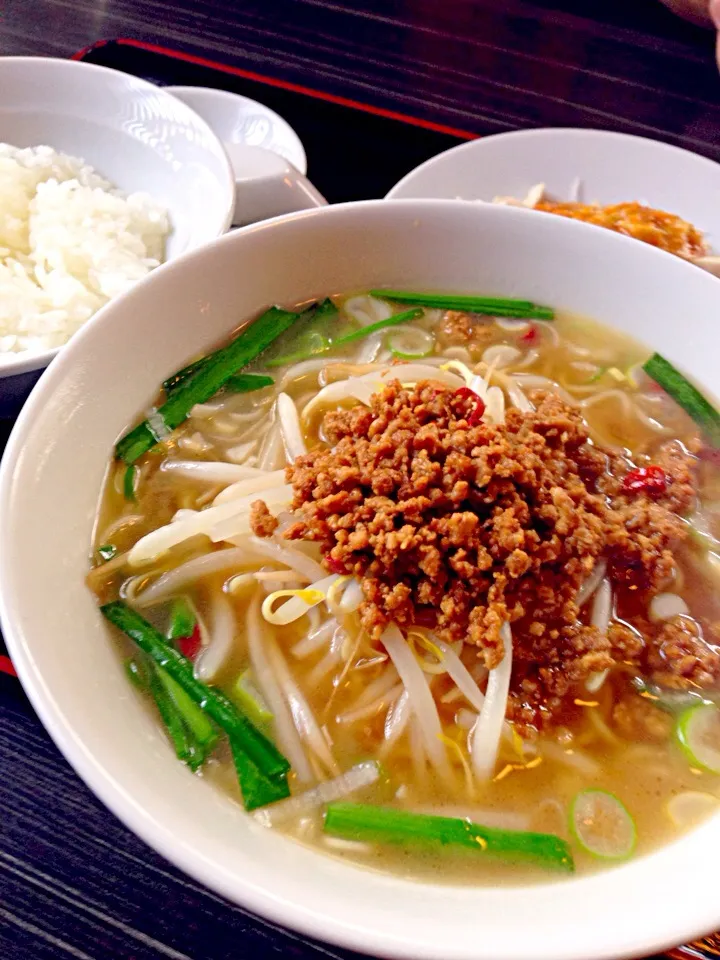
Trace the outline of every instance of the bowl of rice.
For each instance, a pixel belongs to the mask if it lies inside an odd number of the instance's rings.
[[[235,200],[234,177],[222,144],[205,122],[183,103],[152,84],[120,72],[88,64],[57,59],[0,57],[0,230],[0,416],[13,416],[52,357],[95,312],[164,262],[220,236],[229,228]]]

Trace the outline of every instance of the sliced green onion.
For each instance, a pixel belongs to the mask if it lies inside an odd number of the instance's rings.
[[[575,870],[568,843],[555,835],[487,827],[463,819],[413,813],[395,808],[339,802],[328,804],[324,825],[325,832],[348,840],[379,843],[416,844],[426,847],[460,846],[507,861],[522,861],[569,871]]]
[[[167,633],[167,638],[171,640],[192,636],[197,620],[194,609],[185,597],[179,597],[173,600],[170,611],[170,615]]]
[[[128,465],[124,471],[123,480],[123,494],[125,499],[132,502],[136,502],[136,492],[137,468],[133,465]]]
[[[426,331],[416,327],[395,330],[387,337],[387,345],[394,357],[404,360],[417,360],[431,355],[434,349],[435,343],[434,337]]]
[[[682,829],[686,829],[697,824],[717,811],[720,804],[720,800],[711,794],[697,791],[685,791],[672,797],[668,802],[666,808],[667,814],[676,826]]]
[[[270,361],[265,365],[272,366],[297,362],[325,353],[332,349],[364,338],[373,333],[383,329],[408,322],[421,316],[423,312],[419,307],[395,315],[384,320],[366,326],[328,342],[326,346],[310,351],[300,352]]]
[[[657,707],[667,713],[676,717],[691,708],[702,704],[719,696],[706,690],[703,695],[697,692],[687,690],[683,691],[664,688],[649,682],[640,677],[634,676],[631,681],[633,687],[641,696],[650,701]]]
[[[262,806],[287,798],[290,794],[287,778],[271,778],[262,773],[245,751],[234,742],[231,737],[230,742],[235,767],[243,799],[243,803],[246,810],[250,811]]]
[[[274,357],[266,362],[265,366],[269,368],[284,366],[293,363],[300,362],[317,354],[324,352],[332,346],[332,338],[327,335],[327,331],[319,330],[320,326],[326,326],[329,319],[337,315],[338,310],[332,300],[327,298],[316,307],[310,309],[303,314],[298,324],[301,329],[298,335],[293,338],[293,342],[301,347],[292,353]],[[303,324],[303,318],[308,321]]]
[[[173,679],[162,670],[158,670],[157,675],[166,692],[186,726],[200,745],[205,757],[214,749],[218,740],[217,732],[203,711]]]
[[[179,370],[162,382],[162,387],[168,394],[174,389],[205,366],[210,359],[211,355],[207,355],[197,359]]]
[[[422,359],[430,356],[432,352],[431,350],[423,352],[411,353],[404,352],[390,348],[390,352],[395,359],[406,361],[412,361]]]
[[[720,414],[709,402],[672,364],[656,352],[643,366],[643,370],[668,393],[677,404],[684,409],[693,420],[705,433],[714,446],[720,446]]]
[[[222,692],[195,679],[191,662],[171,646],[167,642],[158,631],[139,614],[122,601],[114,601],[99,607],[105,618],[132,639],[154,662],[177,682],[194,702],[219,726],[227,733],[239,749],[246,751],[261,773],[273,779],[284,777],[290,768],[288,761],[278,750],[273,743],[252,724]]]
[[[186,728],[181,716],[165,689],[159,677],[159,669],[150,667],[148,687],[178,758],[194,772],[201,766],[205,759],[203,751],[190,731]]]
[[[274,380],[269,376],[257,374],[235,374],[226,381],[225,388],[233,392],[251,392],[274,384]],[[191,376],[207,365],[213,354],[201,358],[178,371],[169,378],[163,382],[163,387],[168,394]]]
[[[161,384],[168,394],[183,382],[203,368],[219,350],[215,352],[199,358],[177,371]],[[298,317],[297,324],[302,325],[304,321],[308,321],[320,316],[326,318],[329,314],[327,303],[335,311],[334,304],[328,299],[318,307],[314,304],[304,310]],[[278,365],[276,362],[268,365]]]
[[[218,739],[216,731],[200,709],[171,678],[160,669],[136,659],[131,658],[125,661],[126,673],[132,684],[142,691],[150,693],[157,706],[179,758],[194,770],[198,769],[215,746]]]
[[[334,302],[328,297],[319,304],[316,310],[314,320],[316,321],[329,319],[338,313],[338,309]]]
[[[683,712],[677,719],[676,728],[676,738],[691,764],[696,767],[715,774],[720,773],[720,711],[715,704],[701,703]]]
[[[269,376],[257,374],[235,374],[228,379],[225,384],[225,389],[235,392],[251,392],[274,384],[274,380]],[[163,382],[163,387],[168,394],[191,376],[207,365],[213,355],[208,355],[190,364]]]
[[[299,362],[325,352],[331,348],[332,344],[330,339],[321,335],[319,332],[315,331],[305,339],[305,344],[303,348],[293,353],[277,357],[270,360],[265,364],[268,368],[279,367]]]
[[[131,683],[137,688],[141,690],[147,690],[148,686],[148,681],[147,672],[144,666],[139,661],[132,658],[128,658],[124,662],[125,671]]]
[[[230,377],[225,384],[225,389],[232,392],[239,393],[244,393],[251,392],[274,385],[274,381],[272,377],[264,375],[252,374],[237,374]]]
[[[256,725],[261,727],[271,722],[275,717],[265,702],[260,692],[257,688],[252,677],[251,672],[248,668],[238,678],[233,686],[230,695],[240,708]]]
[[[615,795],[602,790],[589,789],[579,792],[572,803],[570,811],[570,829],[582,848],[599,859],[622,859],[627,857],[633,852],[636,842],[636,829],[634,821],[624,805]]]
[[[204,364],[171,391],[166,401],[153,416],[160,419],[167,431],[173,430],[184,422],[193,406],[207,401],[237,372],[259,356],[263,351],[299,318],[299,314],[273,307],[246,328],[226,346],[213,353]],[[116,456],[128,463],[132,463],[164,438],[157,435],[150,421],[146,419],[122,437],[116,446]]]
[[[519,310],[532,308],[536,305],[532,301],[512,298],[491,297],[468,295],[433,293],[420,293],[413,291],[385,290],[370,290],[370,296],[407,303],[423,304],[427,301],[440,301],[450,303],[462,302],[467,306],[471,304],[487,305],[495,307],[506,307]]]
[[[232,390],[236,393],[249,393],[253,390],[260,390],[264,387],[270,387],[274,382],[272,378],[258,373],[234,374],[225,384],[226,390]],[[163,388],[168,395],[177,387],[207,365],[214,355],[213,353],[192,362],[163,381]]]
[[[418,318],[423,315],[423,310],[419,308],[414,308],[394,315],[384,320],[371,324],[335,340],[333,346],[339,346],[362,339],[373,333],[388,327],[394,326],[408,322]]]
[[[100,545],[97,549],[97,552],[101,559],[107,562],[115,557],[118,551],[116,546],[111,543]]]
[[[425,307],[463,311],[494,316],[544,319],[542,320],[553,320],[555,315],[552,308],[538,305],[530,301],[510,298],[499,298],[421,293],[392,290],[372,290],[369,295],[395,302],[417,304]]]

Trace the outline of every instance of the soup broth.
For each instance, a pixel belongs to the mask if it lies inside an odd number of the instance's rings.
[[[713,812],[720,801],[720,725],[714,704],[720,680],[717,588],[720,480],[713,448],[690,415],[641,368],[650,351],[612,328],[557,311],[552,319],[490,315],[423,305],[404,323],[381,325],[408,310],[408,304],[362,294],[338,297],[292,325],[241,373],[273,379],[247,393],[248,380],[221,389],[132,463],[111,461],[98,512],[89,584],[102,604],[119,600],[139,613],[194,665],[195,678],[226,695],[289,758],[289,792],[308,798],[292,810],[285,799],[254,811],[262,822],[333,855],[416,878],[443,882],[518,883],[547,879],[546,862],[525,856],[522,839],[512,855],[476,849],[362,833],[329,834],[325,819],[329,804],[345,803],[458,819],[491,828],[561,837],[579,873],[649,851]],[[319,499],[302,493],[338,466],[311,454],[352,449],[362,461],[383,423],[402,422],[410,408],[432,427],[435,401],[452,418],[445,453],[472,435],[468,463],[509,424],[536,417],[528,443],[564,444],[576,481],[587,486],[588,529],[596,529],[602,509],[613,510],[602,545],[589,557],[569,545],[578,531],[561,532],[561,492],[527,494],[537,512],[521,535],[569,552],[567,586],[539,560],[536,574],[501,571],[494,540],[506,500],[475,509],[488,550],[487,573],[464,572],[452,525],[436,540],[462,579],[479,584],[469,609],[444,605],[456,587],[446,580],[438,603],[421,600],[441,573],[403,570],[401,605],[378,570],[380,547],[349,555],[348,535],[365,536],[373,521],[351,522],[352,509],[380,513],[396,494],[369,488],[354,474],[321,495],[355,498],[352,507],[336,509],[332,552],[327,551],[328,521],[319,519]],[[243,802],[229,744],[221,739],[202,757],[198,773]],[[119,637],[121,652],[150,708],[167,723],[148,676],[155,669],[130,639]],[[507,622],[493,635],[491,587],[503,576]],[[553,603],[542,591],[566,590],[569,599],[559,620],[533,610]],[[580,448],[562,437],[568,415],[588,436]],[[562,478],[568,469],[559,452],[547,464]],[[427,514],[409,522],[415,531],[432,529]],[[211,537],[196,519],[214,509]],[[473,512],[461,490],[457,515]],[[501,674],[512,658],[508,696]],[[325,799],[312,791],[335,784]]]

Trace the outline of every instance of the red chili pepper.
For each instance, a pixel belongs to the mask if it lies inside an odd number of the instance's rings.
[[[480,424],[485,411],[485,405],[481,398],[477,397],[475,406],[468,420],[469,426],[476,426]]]
[[[519,338],[521,342],[529,344],[535,342],[538,336],[538,330],[536,325],[531,324],[529,330],[527,331]]]
[[[433,608],[427,607],[416,607],[413,622],[415,626],[432,627],[437,626],[437,612]]]
[[[473,402],[473,407],[467,419],[470,426],[475,426],[479,424],[485,411],[485,405],[482,399],[472,390],[468,387],[464,386],[459,388],[455,391],[456,395]]]
[[[636,468],[628,473],[623,480],[623,492],[628,493],[644,493],[650,496],[658,496],[665,492],[668,482],[668,478],[665,472],[658,466],[653,465],[646,467]]]
[[[195,660],[200,650],[202,644],[202,640],[199,625],[196,623],[191,636],[179,637],[175,641],[180,653],[191,661]]]
[[[473,400],[477,398],[477,394],[467,386],[463,386],[456,389],[455,392],[456,395],[463,398]]]
[[[324,563],[327,569],[333,574],[344,575],[346,572],[341,562],[332,557],[329,554],[324,557]]]

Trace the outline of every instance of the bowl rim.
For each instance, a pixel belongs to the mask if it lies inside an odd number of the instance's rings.
[[[88,787],[129,829],[176,866],[220,895],[234,899],[224,885],[225,875],[211,869],[198,847],[177,840],[160,826],[152,814],[140,808],[124,785],[105,769],[102,758],[78,740],[37,667],[22,627],[14,625],[15,598],[2,586],[9,579],[10,553],[3,548],[3,526],[0,522],[0,620],[11,655],[23,687],[51,738]],[[437,950],[406,939],[402,930],[393,938],[387,932],[329,917],[326,913],[274,897],[271,891],[247,881],[243,886],[243,899],[235,902],[265,918],[311,937],[364,953],[402,960],[440,960]],[[698,904],[670,922],[671,934],[666,921],[663,933],[629,928],[622,942],[577,944],[561,952],[562,960],[577,960],[581,957],[606,960],[647,955],[702,935],[718,923],[720,912],[712,901],[712,912]],[[12,432],[0,468],[0,521],[8,506],[15,469],[23,454],[23,443],[43,405],[47,392],[53,392],[61,382],[62,371],[59,367],[49,368],[25,405]],[[280,228],[283,223],[318,217],[334,217],[346,211],[381,208],[389,212],[385,200],[351,202],[285,215],[245,227],[188,253],[157,269],[144,284],[152,283],[152,276],[182,268],[184,260],[207,258],[220,244],[230,245],[261,231]],[[638,242],[580,222],[557,218],[555,228],[579,237],[602,234],[609,238],[603,243],[624,244],[629,251]],[[420,213],[442,208],[468,210],[467,202],[441,199],[396,201],[395,205]],[[449,938],[445,960],[472,960],[476,955],[472,947]],[[532,211],[496,206],[491,217],[537,220]],[[676,256],[650,248],[642,255],[654,257],[659,265],[677,261]],[[103,323],[103,312],[116,308],[114,300],[99,311],[83,329]],[[527,960],[527,951],[502,952],[503,960]],[[558,953],[539,948],[536,952],[538,960],[558,960]],[[586,888],[591,877],[565,881]],[[124,295],[129,300],[138,294],[139,286]],[[678,269],[689,271],[697,268],[678,262]],[[508,891],[516,894],[524,888],[508,887]],[[550,889],[562,891],[560,884]],[[499,908],[501,899],[493,898]]]
[[[684,147],[658,140],[652,137],[595,127],[563,127],[538,127],[501,131],[457,144],[425,160],[401,177],[385,195],[385,199],[396,200],[424,199],[418,195],[413,197],[404,193],[405,189],[428,170],[445,162],[450,155],[454,156],[481,150],[487,144],[493,145],[497,141],[509,141],[516,148],[532,148],[532,141],[544,139],[570,140],[575,139],[592,139],[645,146],[648,150],[655,149],[660,153],[681,157],[686,163],[715,169],[720,177],[720,163]],[[463,198],[465,202],[476,202],[469,199]]]
[[[231,226],[236,194],[235,177],[229,157],[221,140],[206,121],[189,105],[160,86],[120,70],[79,60],[39,56],[2,56],[0,60],[0,77],[5,68],[20,67],[30,67],[41,70],[64,70],[68,72],[79,71],[112,78],[122,77],[133,82],[133,86],[138,90],[146,92],[152,91],[153,95],[171,99],[177,103],[194,118],[194,122],[213,143],[217,150],[218,158],[224,162],[223,180],[227,189],[227,207],[223,224],[215,239],[225,235]],[[64,344],[38,353],[24,351],[0,357],[0,388],[4,378],[32,372],[46,368],[54,358],[70,341]],[[180,253],[181,257],[196,248]]]

